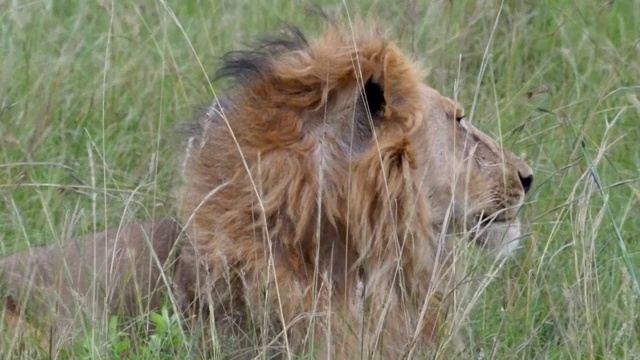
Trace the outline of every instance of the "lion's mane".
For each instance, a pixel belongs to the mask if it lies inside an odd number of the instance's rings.
[[[286,38],[262,40],[253,50],[228,53],[218,75],[233,84],[226,95],[216,100],[192,131],[183,160],[184,184],[180,193],[181,216],[189,234],[188,246],[184,246],[178,282],[189,285],[182,300],[193,311],[212,311],[220,330],[227,334],[244,334],[250,328],[271,334],[269,340],[291,352],[318,351],[339,359],[362,354],[392,358],[434,345],[445,313],[450,267],[446,251],[438,245],[428,197],[423,195],[414,170],[430,158],[428,140],[416,142],[416,133],[423,124],[420,69],[378,31],[366,26],[353,30],[332,25],[311,43],[295,29],[290,29]]]

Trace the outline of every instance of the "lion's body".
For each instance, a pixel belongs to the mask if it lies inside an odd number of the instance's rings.
[[[136,318],[151,311],[157,311],[165,303],[166,291],[164,273],[173,266],[174,260],[170,255],[181,229],[176,220],[167,218],[145,223],[132,223],[107,231],[61,241],[44,247],[37,247],[0,258],[0,299],[4,304],[0,309],[0,321],[3,317],[18,334],[33,332],[42,346],[55,354],[64,347],[69,346],[82,328],[99,328],[99,322],[106,322],[111,315],[120,315],[128,319]]]
[[[189,140],[183,163],[184,184],[180,192],[180,212],[191,244],[183,247],[177,279],[188,287],[182,294],[183,304],[192,311],[211,310],[221,331],[236,335],[252,329],[261,335],[262,346],[279,346],[298,354],[314,350],[340,359],[361,354],[391,359],[436,345],[454,279],[449,249],[440,236],[450,229],[475,226],[472,220],[485,219],[487,206],[502,204],[495,214],[521,206],[525,185],[521,180],[528,167],[467,124],[461,124],[461,108],[422,83],[419,68],[376,31],[330,28],[310,44],[298,32],[291,40],[266,42],[255,51],[234,53],[227,57],[221,74],[233,76],[239,82],[221,102],[213,104]],[[501,161],[502,170],[483,170],[480,164],[467,164],[466,159],[483,152],[492,159]],[[469,182],[484,175],[493,178],[483,186]],[[479,237],[480,242],[496,247],[504,241]],[[509,199],[490,198],[486,194],[512,194]],[[450,224],[446,219],[449,208],[454,218]],[[518,227],[510,232],[518,237]]]

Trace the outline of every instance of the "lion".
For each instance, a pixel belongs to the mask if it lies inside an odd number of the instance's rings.
[[[226,94],[213,102],[191,130],[182,161],[183,186],[178,191],[179,215],[189,239],[183,244],[175,278],[182,288],[175,291],[186,314],[212,316],[220,335],[247,337],[257,351],[294,355],[315,354],[324,358],[375,358],[396,359],[430,351],[438,345],[455,281],[451,242],[444,240],[451,234],[463,232],[474,243],[505,257],[519,247],[520,223],[517,216],[533,181],[533,171],[525,162],[472,125],[457,102],[442,95],[421,81],[421,68],[373,26],[348,27],[328,24],[320,36],[311,42],[295,28],[283,37],[261,40],[253,50],[229,52],[216,76],[232,83]]]

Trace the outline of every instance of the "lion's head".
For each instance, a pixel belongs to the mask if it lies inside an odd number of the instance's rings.
[[[531,168],[522,160],[510,152],[502,149],[496,141],[470,124],[467,120],[461,107],[450,99],[423,85],[423,103],[427,115],[421,136],[426,138],[424,151],[429,154],[424,171],[422,187],[434,212],[434,224],[449,224],[442,227],[450,231],[470,231],[469,237],[485,248],[498,251],[498,255],[507,255],[518,247],[520,232],[520,223],[517,217],[525,196],[533,183],[533,174]],[[448,221],[445,216],[450,209],[452,218]]]
[[[309,337],[309,329],[322,328],[311,343],[330,353],[345,355],[360,352],[348,339],[357,339],[366,353],[379,352],[388,358],[434,343],[442,317],[451,280],[449,250],[437,235],[467,230],[477,243],[508,253],[520,234],[516,216],[532,180],[532,170],[521,160],[503,149],[492,139],[472,126],[464,117],[461,107],[422,82],[419,67],[376,31],[366,27],[355,30],[333,26],[311,43],[293,29],[286,39],[268,39],[253,50],[229,53],[218,75],[234,79],[235,86],[211,105],[192,133],[183,162],[184,185],[181,191],[181,213],[194,247],[186,247],[178,276],[192,284],[186,291],[188,301],[207,302],[220,319],[233,318],[223,324],[242,327],[248,323],[277,330],[271,333],[289,348],[300,348],[299,342]],[[273,314],[266,323],[263,313]]]

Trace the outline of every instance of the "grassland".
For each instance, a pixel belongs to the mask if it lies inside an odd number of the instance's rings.
[[[469,346],[479,358],[640,359],[640,8],[640,1],[470,1],[396,2],[371,0],[360,2],[315,2],[326,9],[359,18],[378,18],[407,51],[425,63],[427,83],[449,96],[456,94],[469,111],[475,98],[473,122],[530,162],[536,174],[536,185],[522,214],[529,232],[524,250],[504,264],[477,299],[465,323]],[[257,34],[274,31],[285,21],[314,33],[320,28],[301,2],[277,0],[119,1],[44,0],[31,2],[0,0],[0,254],[7,254],[75,234],[83,234],[119,224],[124,219],[144,219],[173,214],[177,142],[175,126],[191,119],[193,110],[213,98],[207,79],[223,52],[237,48]],[[139,320],[163,324],[155,335],[124,338],[115,320],[81,338],[68,357],[116,358],[125,353],[131,358],[185,358],[190,350],[166,313]],[[479,275],[493,266],[474,255]],[[0,332],[0,349],[11,345],[12,337]],[[34,345],[23,354],[44,356]]]

